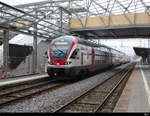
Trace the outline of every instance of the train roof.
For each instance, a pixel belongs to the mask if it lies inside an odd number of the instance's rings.
[[[102,46],[109,49],[113,50],[121,54],[124,54],[125,56],[125,53],[115,49],[110,47],[103,44],[100,45]]]
[[[80,38],[76,36],[69,35],[65,35],[58,38],[64,37],[67,37],[69,39],[73,39],[75,36],[78,40],[78,42],[84,45],[86,45],[92,47],[100,47],[98,48],[102,47],[107,49],[112,50],[120,54],[124,54],[124,55],[126,54],[120,51],[115,49],[103,44],[100,44],[94,43],[90,41],[88,41],[84,39]]]
[[[87,45],[91,47],[100,47],[100,44],[94,43],[93,42],[82,39],[78,38],[78,42],[82,44]]]
[[[78,38],[79,42],[80,43],[93,47],[101,47],[111,50],[118,52],[117,53],[125,55],[126,54],[122,52],[113,48],[106,45],[102,44],[93,43],[93,42],[82,39]]]
[[[121,54],[126,54],[122,52],[113,48],[106,45],[102,44],[93,43],[93,42],[82,39],[79,39],[79,43],[82,43],[89,46],[94,47],[102,47],[106,48],[110,50],[113,50]]]

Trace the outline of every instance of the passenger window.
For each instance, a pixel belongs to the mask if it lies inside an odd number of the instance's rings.
[[[78,48],[74,50],[70,58],[75,59],[79,51],[79,48]]]

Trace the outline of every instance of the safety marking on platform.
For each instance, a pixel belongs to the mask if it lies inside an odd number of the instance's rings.
[[[113,112],[127,112],[128,110],[128,105],[130,100],[132,89],[135,76],[136,69],[134,67],[134,69],[130,77],[129,78],[129,79],[120,97],[120,98],[117,103],[115,108]]]
[[[148,100],[149,106],[150,108],[150,90],[145,76],[141,67],[141,65],[139,66],[141,71],[141,72],[144,83],[146,93]]]

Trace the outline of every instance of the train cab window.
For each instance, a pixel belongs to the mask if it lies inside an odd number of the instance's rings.
[[[78,52],[79,52],[79,48],[76,48],[73,52],[70,58],[74,59],[77,58]]]

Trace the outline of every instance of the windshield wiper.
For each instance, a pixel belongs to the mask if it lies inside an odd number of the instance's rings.
[[[66,55],[68,54],[62,51],[63,50],[58,49],[56,45],[54,43],[55,48],[59,51],[65,55]]]

